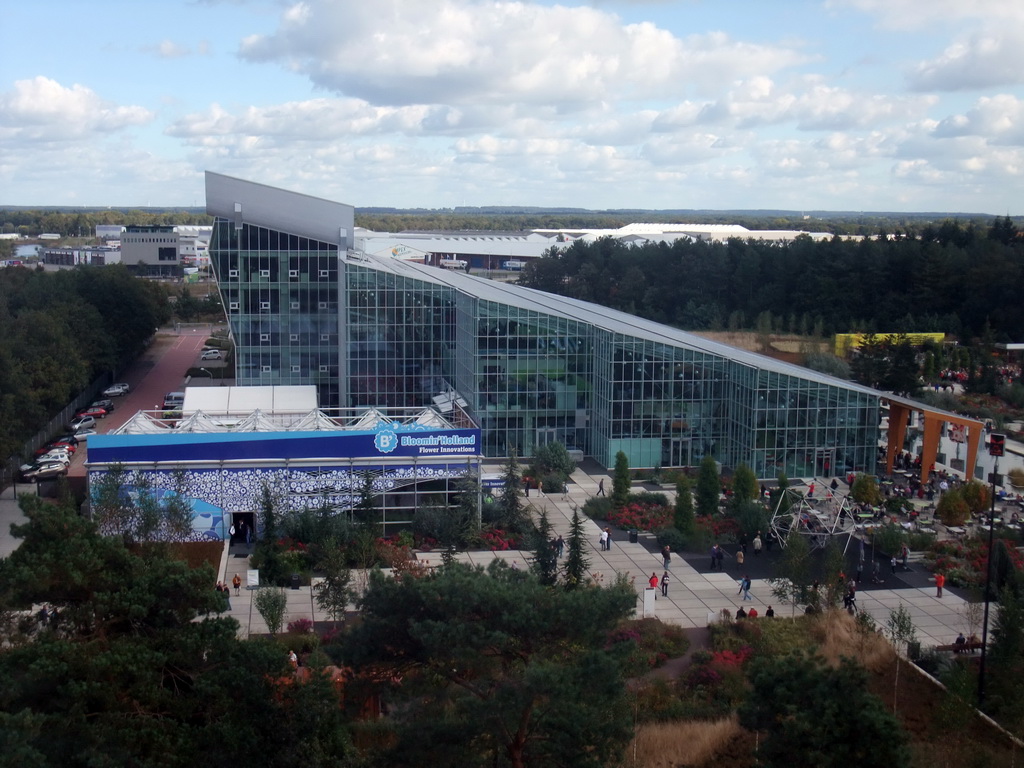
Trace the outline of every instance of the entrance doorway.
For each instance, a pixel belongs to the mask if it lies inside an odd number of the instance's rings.
[[[663,465],[669,467],[688,467],[692,465],[691,440],[687,438],[670,438],[667,442],[667,455],[663,455]]]
[[[236,512],[231,514],[231,527],[229,528],[230,544],[244,544],[251,543],[256,540],[255,515],[251,512]],[[230,533],[233,529],[234,533]]]
[[[819,448],[815,450],[814,472],[815,476],[830,477],[835,474],[835,448]]]

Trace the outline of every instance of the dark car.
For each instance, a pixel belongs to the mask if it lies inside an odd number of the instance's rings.
[[[108,413],[112,412],[115,407],[113,401],[109,399],[99,399],[99,400],[92,402],[90,407],[95,408],[102,408]]]
[[[51,479],[66,475],[68,470],[65,464],[57,462],[43,462],[21,467],[21,476],[24,482],[35,482],[41,480]]]

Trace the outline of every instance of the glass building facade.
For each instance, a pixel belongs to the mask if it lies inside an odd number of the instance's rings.
[[[621,450],[633,467],[694,467],[708,454],[728,468],[746,462],[758,476],[832,474],[874,469],[879,435],[880,392],[593,304],[401,260],[349,252],[344,238],[312,237],[332,230],[311,214],[305,227],[301,195],[252,185],[265,213],[250,221],[247,182],[238,181],[211,206],[208,175],[208,209],[217,216],[210,252],[236,343],[239,384],[316,384],[322,407],[406,407],[445,404],[481,429],[484,453],[488,457],[529,456],[546,442],[559,441],[610,467]],[[296,207],[286,216],[279,214],[274,195]]]

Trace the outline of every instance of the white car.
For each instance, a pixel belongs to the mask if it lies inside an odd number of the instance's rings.
[[[87,428],[77,431],[74,436],[78,442],[86,442],[88,439],[88,437],[98,434],[96,430],[92,428]]]
[[[103,390],[103,396],[108,398],[125,395],[131,390],[127,383],[116,383]]]
[[[60,463],[67,467],[71,462],[71,454],[65,451],[54,450],[37,457],[37,463],[41,464],[52,463]]]
[[[201,352],[201,360],[218,360],[222,359],[222,354],[220,350],[216,349],[209,349]]]

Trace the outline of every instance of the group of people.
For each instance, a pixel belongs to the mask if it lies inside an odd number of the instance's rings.
[[[741,605],[735,613],[736,620],[748,618],[757,618],[759,615],[755,607],[751,607],[749,610],[745,610]],[[775,618],[775,613],[773,608],[770,604],[765,611],[765,618]]]
[[[612,536],[610,527],[606,527],[601,532],[599,539],[600,546],[602,551],[610,551],[612,544]]]

